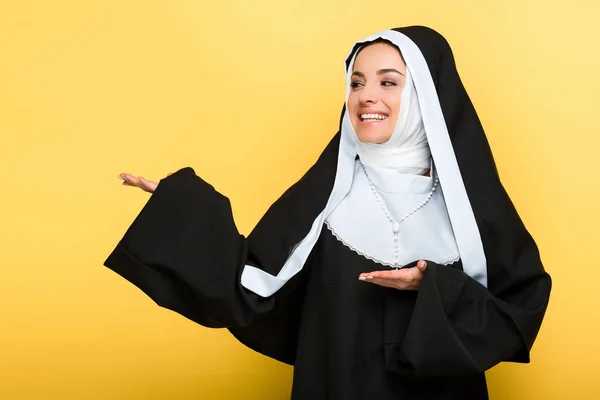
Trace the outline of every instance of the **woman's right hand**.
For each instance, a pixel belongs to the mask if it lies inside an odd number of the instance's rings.
[[[158,182],[147,180],[142,177],[136,177],[130,174],[123,173],[118,176],[123,182],[122,184],[125,186],[132,186],[137,187],[149,193],[153,193],[158,185]],[[172,174],[173,173],[169,173],[168,176]]]

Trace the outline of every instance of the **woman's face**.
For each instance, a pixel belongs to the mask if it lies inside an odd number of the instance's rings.
[[[399,114],[402,90],[405,82],[406,66],[397,48],[385,43],[377,43],[368,46],[361,50],[355,60],[351,77],[350,92],[347,103],[347,107],[352,125],[359,140],[365,143],[385,143],[392,135]]]

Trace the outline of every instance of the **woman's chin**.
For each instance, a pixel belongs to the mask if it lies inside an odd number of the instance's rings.
[[[391,133],[386,133],[369,131],[365,132],[366,131],[356,132],[357,137],[360,142],[364,143],[377,144],[381,144],[387,142],[391,136]]]

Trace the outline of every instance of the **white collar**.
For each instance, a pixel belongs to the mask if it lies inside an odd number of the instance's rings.
[[[430,193],[434,187],[434,169],[431,177],[411,174],[400,174],[387,170],[382,177],[379,171],[364,168],[357,159],[352,186],[348,194],[336,209],[326,218],[326,224],[336,238],[346,246],[362,256],[385,266],[404,266],[412,262],[423,259],[442,264],[447,264],[457,261],[460,257],[441,190],[436,189],[431,197]],[[426,204],[416,212],[399,224],[398,239],[394,244],[393,225],[387,217],[380,203],[371,190],[370,182],[377,187],[376,180],[385,184],[388,191],[383,191],[380,187],[376,189],[387,210],[397,222],[414,210],[430,196]],[[394,265],[396,249],[398,253],[398,265]]]

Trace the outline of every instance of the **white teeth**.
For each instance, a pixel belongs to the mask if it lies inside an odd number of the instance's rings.
[[[378,114],[361,114],[360,117],[363,120],[382,120],[387,118],[387,116],[386,115]]]

